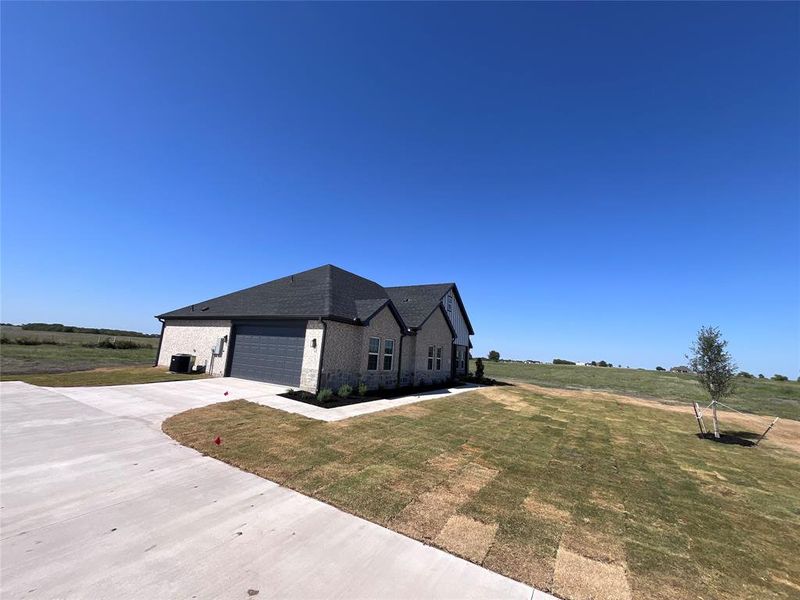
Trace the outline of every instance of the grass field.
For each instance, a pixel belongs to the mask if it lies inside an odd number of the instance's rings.
[[[34,385],[50,387],[101,386],[152,383],[201,378],[208,377],[203,374],[182,374],[170,373],[164,368],[147,366],[104,368],[90,370],[50,373],[2,374],[1,380],[9,380],[22,381]]]
[[[484,361],[486,377],[507,381],[519,381],[550,387],[604,390],[654,399],[667,403],[686,404],[696,401],[701,404],[708,403],[707,397],[692,375],[667,372],[631,369],[542,364],[534,365],[519,363]],[[766,380],[737,378],[737,390],[727,403],[741,411],[800,420],[800,383],[795,381],[781,382]],[[469,367],[474,372],[475,366],[474,360]]]
[[[164,432],[197,450],[467,559],[570,600],[591,598],[648,599],[797,598],[800,588],[800,490],[796,479],[800,468],[800,422],[782,421],[768,440],[756,449],[698,439],[693,418],[685,408],[615,394],[520,385],[485,389],[335,423],[320,422],[243,401],[218,404],[176,415],[163,423]],[[743,437],[754,437],[765,417],[725,415],[723,423]],[[211,441],[218,435],[223,439],[219,447]]]
[[[19,327],[3,326],[0,330],[3,336],[12,341],[21,338],[50,342],[39,345],[19,345],[15,343],[3,343],[0,347],[0,372],[5,380],[16,374],[49,373],[87,370],[103,367],[148,365],[154,362],[158,339],[154,338],[118,336],[118,340],[129,340],[148,347],[131,349],[88,348],[81,344],[94,344],[110,336],[91,334],[33,331],[23,330]]]

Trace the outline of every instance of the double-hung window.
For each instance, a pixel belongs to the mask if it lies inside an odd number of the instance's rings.
[[[373,371],[378,369],[378,365],[380,349],[380,339],[376,337],[369,337],[368,356],[368,362],[367,369]]]
[[[442,348],[443,347],[440,346],[436,347],[436,371],[440,371],[442,367]]]
[[[435,346],[428,346],[427,365],[427,370],[432,371],[434,367],[434,362]]]
[[[383,370],[391,371],[393,366],[394,348],[394,340],[390,339],[386,339],[384,341]]]

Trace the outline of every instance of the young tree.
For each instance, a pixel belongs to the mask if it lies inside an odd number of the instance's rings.
[[[696,374],[700,383],[709,395],[711,399],[712,415],[715,438],[720,438],[717,414],[717,403],[722,399],[730,395],[733,391],[737,368],[731,356],[726,350],[727,341],[723,340],[720,330],[715,327],[701,327],[694,342],[690,348],[690,353],[686,355],[690,367]]]
[[[492,361],[499,361],[500,357],[500,353],[495,350],[493,350],[488,353],[488,359]]]

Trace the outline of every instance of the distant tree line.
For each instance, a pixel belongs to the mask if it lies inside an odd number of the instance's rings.
[[[159,334],[147,334],[135,331],[114,329],[98,328],[92,328],[73,326],[67,326],[57,323],[27,323],[20,326],[23,330],[27,330],[70,333],[81,333],[114,336],[148,337],[155,338],[159,337]]]

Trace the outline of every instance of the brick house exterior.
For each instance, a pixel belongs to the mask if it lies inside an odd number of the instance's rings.
[[[354,386],[363,381],[370,389],[441,383],[466,374],[470,335],[474,334],[455,283],[387,288],[332,265],[327,265],[159,315],[163,325],[156,365],[169,366],[172,354],[185,353],[194,355],[194,364],[215,376],[233,376],[276,383],[315,393],[323,388],[336,389],[344,383]]]

